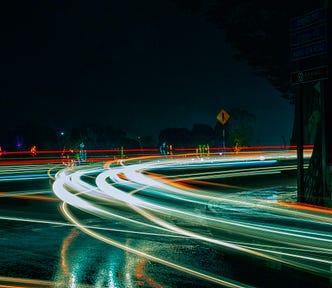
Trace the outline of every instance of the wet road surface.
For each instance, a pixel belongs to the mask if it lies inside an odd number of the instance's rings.
[[[159,167],[145,171],[146,175],[162,177],[165,181],[171,179],[178,186],[183,184],[187,192],[188,185],[201,193],[207,190],[213,197],[201,202],[166,197],[167,193],[159,195],[152,185],[139,190],[137,178],[134,187],[118,183],[107,183],[129,192],[135,190],[140,200],[181,211],[190,212],[198,216],[195,220],[175,214],[155,214],[172,227],[181,227],[181,233],[172,233],[163,226],[155,227],[153,220],[136,213],[118,200],[107,201],[83,195],[83,200],[97,205],[84,208],[64,204],[54,193],[53,189],[55,173],[61,168],[43,167],[43,172],[36,173],[29,166],[29,179],[8,179],[3,171],[0,183],[0,232],[0,286],[13,287],[170,287],[329,287],[331,283],[331,265],[332,257],[329,234],[332,223],[326,223],[321,219],[331,219],[331,214],[320,211],[298,209],[297,212],[318,216],[307,221],[278,215],[274,211],[261,209],[261,205],[284,201],[291,205],[296,197],[296,183],[295,174],[287,173],[265,176],[258,173],[243,178],[239,176],[208,178],[221,167],[211,168],[199,177],[191,176],[202,169],[194,166],[175,172],[174,168],[164,170]],[[265,230],[261,232],[234,228],[235,223],[249,223],[258,228],[270,223],[286,227],[299,227],[316,233],[314,241],[321,244],[320,233],[325,237],[321,249],[303,251],[304,240],[300,240],[296,245],[285,245],[285,237],[280,240],[280,236]],[[85,183],[95,186],[96,179],[105,169],[103,165],[94,165],[94,170],[81,177]],[[260,253],[271,255],[271,259],[249,254],[227,246],[229,244]],[[308,257],[299,259],[305,266],[290,265],[294,259],[290,256],[297,248],[299,253]],[[121,215],[124,219],[102,215],[91,207],[97,207],[115,215]],[[66,188],[73,195],[77,196],[76,186],[66,183]],[[222,202],[215,200],[215,192],[229,200]],[[123,171],[117,171],[124,181],[128,181],[129,176]],[[226,241],[226,246],[203,238]],[[209,218],[228,221],[218,225]],[[314,262],[310,258],[324,259],[324,263]],[[180,174],[182,179],[175,181],[172,177]],[[107,171],[121,166],[117,164],[106,169]],[[273,251],[277,253],[279,261],[275,261]],[[242,203],[260,203],[255,206]],[[311,272],[312,265],[318,269]],[[69,173],[73,177],[76,169]],[[182,232],[190,231],[194,236]],[[92,167],[86,166],[81,172]],[[137,222],[145,223],[141,227]]]

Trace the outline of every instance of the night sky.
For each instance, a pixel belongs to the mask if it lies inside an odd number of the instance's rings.
[[[196,122],[216,126],[216,117],[220,109],[242,108],[256,115],[257,126],[254,144],[267,145],[277,145],[284,144],[282,137],[289,141],[292,129],[294,109],[268,81],[255,75],[250,67],[235,60],[230,45],[224,42],[223,33],[200,16],[184,14],[169,0],[136,1],[132,0],[114,1],[15,1],[5,19],[6,40],[4,44],[2,67],[5,80],[1,88],[1,122],[12,128],[19,124],[39,122],[61,129],[92,123],[101,123],[125,129],[133,137],[151,135],[157,136],[162,129],[171,127],[191,129]]]

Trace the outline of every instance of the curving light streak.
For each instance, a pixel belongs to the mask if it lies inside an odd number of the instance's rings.
[[[332,261],[324,260],[318,258],[299,256],[295,254],[291,253],[273,252],[275,251],[260,249],[250,249],[243,245],[236,245],[233,243],[212,238],[207,237],[193,232],[188,230],[182,229],[148,213],[132,204],[128,204],[138,213],[146,218],[150,220],[154,223],[171,231],[197,239],[203,241],[228,248],[234,249],[238,251],[242,252],[267,259],[304,269],[314,271],[320,273],[324,273],[324,270],[316,268],[300,263],[288,260],[285,260],[271,256],[271,255],[258,252],[258,251],[267,252],[271,254],[274,254],[286,256],[290,256],[294,258],[299,258],[307,260],[311,260],[317,262],[332,265]],[[289,233],[278,231],[278,234],[283,234],[287,236],[297,237],[298,235],[293,233]],[[247,225],[241,225],[237,223],[233,223],[233,225],[238,226],[242,226],[245,228],[252,228]],[[331,253],[332,251],[331,249],[320,248],[319,250]],[[271,238],[271,232],[273,231],[265,228],[262,228],[263,231],[269,233]],[[328,241],[329,248],[331,245],[331,239],[323,239],[323,241]],[[321,240],[320,238],[306,237],[312,240]],[[186,213],[188,216],[192,217],[196,216],[194,214]],[[301,246],[310,248],[313,246],[305,246]],[[164,207],[159,206],[160,210]],[[173,210],[172,213],[177,212]]]
[[[63,168],[63,166],[46,164],[42,165],[35,164],[33,165],[16,165],[4,166],[0,166],[0,182],[5,181],[5,182],[12,181],[20,181],[44,179],[54,178],[55,172],[53,172]]]
[[[161,230],[165,232],[167,236],[176,235],[210,243],[266,259],[282,263],[320,275],[330,275],[329,267],[332,263],[330,259],[332,252],[332,238],[330,233],[322,231],[312,231],[303,228],[285,227],[271,223],[263,224],[258,224],[250,218],[252,214],[245,214],[247,220],[232,219],[204,213],[197,214],[186,210],[186,203],[193,203],[203,208],[212,201],[219,204],[221,209],[229,207],[236,209],[248,209],[255,212],[256,219],[263,212],[262,218],[266,217],[267,213],[273,219],[291,219],[299,222],[331,226],[332,220],[330,216],[319,213],[301,211],[287,207],[280,207],[265,200],[253,202],[249,199],[242,200],[237,194],[227,195],[220,192],[218,198],[216,193],[205,189],[204,191],[184,185],[176,185],[175,181],[179,181],[179,177],[190,180],[207,179],[212,176],[206,172],[168,177],[155,177],[151,171],[159,169],[190,167],[190,163],[195,163],[195,169],[199,168],[199,162],[206,168],[213,161],[213,166],[224,166],[226,163],[220,163],[216,160],[176,159],[140,162],[143,159],[136,159],[131,163],[127,161],[113,162],[106,163],[103,168],[67,169],[57,174],[53,187],[55,194],[66,203],[94,215],[108,220],[119,219],[127,224]],[[100,240],[130,252],[173,268],[191,274],[193,269],[182,266],[129,247],[93,231],[85,226],[77,219],[73,217],[64,205],[63,212],[69,220],[77,225],[79,229]],[[254,246],[244,242],[226,241],[222,238],[208,237],[203,234],[180,227],[169,222],[169,217],[177,219],[179,223],[191,223],[196,226],[203,222],[214,236],[213,230],[224,231],[230,231],[234,234],[261,240],[262,245]],[[126,216],[119,215],[120,211],[112,212],[111,205],[124,207],[131,208],[135,219],[139,217],[147,221],[130,219]],[[219,278],[214,275],[204,278],[207,271],[199,272],[194,276],[216,283],[222,281],[224,285],[233,285],[232,280]],[[249,172],[243,169],[240,174],[236,171],[220,171],[211,177],[222,178],[223,174],[229,177],[255,173],[255,169],[251,167]],[[273,169],[268,167],[259,167],[259,173],[278,173],[282,169],[289,169],[289,166],[281,166]],[[94,185],[89,184],[83,180],[83,176],[97,174]],[[177,199],[182,205],[171,206],[167,199]],[[162,201],[153,200],[145,195],[150,195],[155,198],[162,195]],[[101,201],[108,204],[106,206],[95,204]],[[272,158],[266,164],[276,163]],[[313,256],[315,252],[320,253],[318,257]],[[264,165],[263,161],[259,161],[260,166]],[[272,243],[269,247],[263,243]],[[286,248],[278,244],[287,244]],[[289,248],[289,252],[282,251]]]
[[[94,215],[98,216],[102,216],[108,219],[112,219],[116,218],[138,225],[149,226],[147,227],[155,228],[154,226],[134,220],[126,218],[126,217],[107,211],[93,204],[86,200],[81,199],[79,196],[83,192],[76,192],[76,195],[71,193],[66,190],[66,180],[70,180],[70,176],[64,176],[65,179],[61,178],[57,178],[53,185],[53,189],[55,193],[60,199],[69,204],[75,207]],[[93,190],[87,189],[82,190],[86,193],[94,195]],[[80,187],[76,184],[70,187],[70,189],[76,188],[77,189]],[[157,229],[165,230],[161,228]],[[79,191],[78,189],[74,191]]]
[[[147,201],[142,200],[127,193],[119,190],[108,184],[105,180],[109,177],[116,181],[114,174],[118,174],[116,171],[108,170],[106,172],[100,173],[96,179],[96,183],[100,190],[109,195],[121,201],[125,202],[133,208],[137,212],[158,225],[177,233],[185,235],[219,245],[235,249],[242,251],[243,247],[236,247],[224,241],[220,241],[199,235],[186,231],[159,219],[137,207],[141,207],[156,212],[162,212],[173,215],[179,215],[179,217],[186,217],[190,219],[194,219],[199,217],[194,213],[186,212],[179,209],[174,209],[160,205],[153,204]],[[282,235],[287,237],[302,238],[310,240],[311,244],[310,247],[314,245],[313,241],[323,241],[328,242],[328,246],[332,248],[332,239],[324,239],[307,235],[302,235],[297,231],[291,232],[294,230],[267,227],[260,225],[252,225],[244,224],[239,221],[233,221],[213,218],[205,216],[198,216],[202,219],[219,224],[226,224],[227,226],[223,225],[222,228],[231,229],[229,226],[255,230],[255,234],[259,231],[264,234],[265,233],[269,233],[269,237],[272,238],[272,233],[276,233],[279,238]],[[198,196],[189,192],[180,191],[176,188],[170,187],[162,183],[159,183],[155,180],[151,180],[151,184],[148,186],[148,177],[142,175],[138,178],[133,170],[133,167],[129,167],[129,172],[125,174],[136,183],[139,182],[143,184],[145,188],[148,187],[152,187],[156,189],[172,189],[173,192],[177,193],[181,192],[196,198]],[[252,251],[247,250],[244,252],[269,259],[271,258],[267,255],[258,255]],[[142,169],[142,165],[132,165],[137,168]],[[124,182],[121,178],[117,180]],[[279,259],[272,259],[276,261]]]

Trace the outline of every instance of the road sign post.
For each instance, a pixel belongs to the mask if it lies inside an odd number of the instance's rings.
[[[222,124],[223,128],[222,133],[223,144],[223,148],[225,148],[225,130],[224,126],[229,119],[230,117],[229,113],[223,109],[221,109],[217,116],[218,121]]]

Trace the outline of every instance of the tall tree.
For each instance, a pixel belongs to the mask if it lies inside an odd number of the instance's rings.
[[[208,21],[215,24],[225,34],[225,39],[235,50],[235,57],[239,60],[248,63],[253,69],[256,74],[269,80],[282,94],[284,98],[293,101],[293,90],[290,84],[290,73],[293,67],[290,61],[289,48],[289,42],[290,34],[289,27],[291,18],[302,14],[307,11],[323,6],[322,0],[308,0],[304,1],[300,0],[287,1],[269,0],[239,0],[235,1],[223,0],[170,0],[177,4],[182,10],[188,13],[194,13],[203,17]]]
[[[224,32],[225,38],[234,48],[238,59],[247,63],[254,69],[255,73],[269,80],[275,88],[281,92],[283,97],[294,103],[296,92],[290,80],[291,72],[297,68],[290,58],[290,22],[293,18],[304,14],[315,9],[326,7],[329,0],[295,0],[291,1],[265,0],[239,0],[235,1],[221,0],[170,0],[177,4],[183,11],[200,15],[216,25]],[[332,158],[332,141],[327,125],[318,127],[318,131],[323,130],[326,135],[322,143],[322,134],[317,132],[313,154],[305,182],[305,191],[301,201],[326,206],[332,206],[331,196],[332,192],[325,189],[331,189],[327,179],[326,170],[323,174],[321,162],[326,160],[321,158],[325,148],[327,161],[331,166]],[[296,119],[294,127],[293,141],[299,143],[300,139],[296,122],[300,114],[306,119],[311,119],[315,111],[308,108],[305,115],[302,107],[295,103]],[[332,103],[326,103],[321,108],[321,112],[327,115],[332,112],[330,107]],[[305,106],[313,101],[314,93],[306,93],[309,94],[305,101]],[[327,102],[331,102],[330,98],[323,95],[321,99],[326,98]],[[325,124],[329,121],[317,121],[319,125]],[[310,60],[304,60],[305,65],[310,64]],[[303,124],[309,126],[308,122]],[[328,32],[330,27],[328,22]]]

